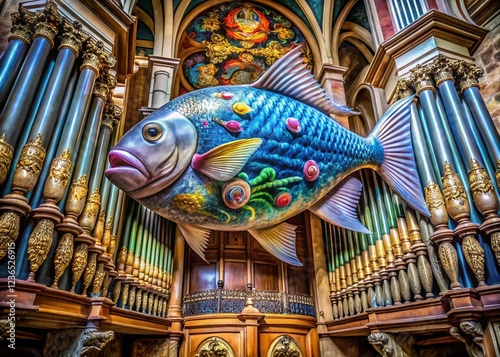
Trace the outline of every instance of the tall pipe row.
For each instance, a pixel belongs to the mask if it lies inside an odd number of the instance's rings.
[[[101,42],[91,37],[78,22],[72,22],[60,15],[54,2],[48,1],[44,9],[33,13],[22,7],[12,15],[12,31],[7,48],[0,58],[0,187],[1,195],[0,202],[0,265],[8,264],[4,258],[8,247],[16,246],[16,278],[90,297],[111,297],[119,306],[159,316],[165,316],[171,281],[174,237],[173,224],[154,214],[130,199],[104,177],[104,171],[108,166],[107,154],[123,133],[115,128],[122,115],[121,109],[113,101],[113,90],[117,84],[113,69],[116,61]],[[129,252],[133,257],[129,263]]]

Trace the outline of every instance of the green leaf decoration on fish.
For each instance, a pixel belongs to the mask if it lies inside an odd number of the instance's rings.
[[[332,101],[303,64],[300,49],[296,48],[283,57],[254,84],[246,86],[223,86],[206,88],[191,92],[174,99],[140,122],[123,136],[109,155],[110,168],[105,172],[110,181],[146,207],[176,223],[192,249],[203,258],[210,231],[248,231],[267,251],[288,264],[301,265],[295,251],[295,227],[283,222],[307,208],[326,221],[352,230],[370,233],[357,219],[356,209],[361,190],[361,183],[349,174],[363,168],[374,169],[408,205],[424,215],[429,215],[422,193],[414,161],[410,133],[410,107],[414,97],[399,100],[386,113],[366,139],[346,130],[327,115],[350,115],[353,111]]]

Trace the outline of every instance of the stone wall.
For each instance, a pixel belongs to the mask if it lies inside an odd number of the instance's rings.
[[[500,21],[496,21],[497,25],[490,31],[478,50],[474,56],[477,65],[481,66],[484,70],[484,75],[480,80],[480,90],[499,133],[500,133]]]

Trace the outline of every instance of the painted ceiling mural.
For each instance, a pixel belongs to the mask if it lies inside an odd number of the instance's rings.
[[[178,53],[181,60],[182,73],[181,82],[186,91],[217,85],[230,85],[247,84],[255,82],[274,62],[299,44],[305,44],[304,38],[297,28],[283,15],[271,9],[255,4],[244,2],[233,2],[217,5],[201,13],[189,24],[184,33]]]

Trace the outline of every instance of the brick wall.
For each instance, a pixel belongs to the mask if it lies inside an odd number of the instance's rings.
[[[484,75],[480,80],[480,90],[483,97],[499,133],[500,133],[500,23],[495,28],[490,31],[478,50],[474,56],[477,65],[481,66],[484,70]]]

